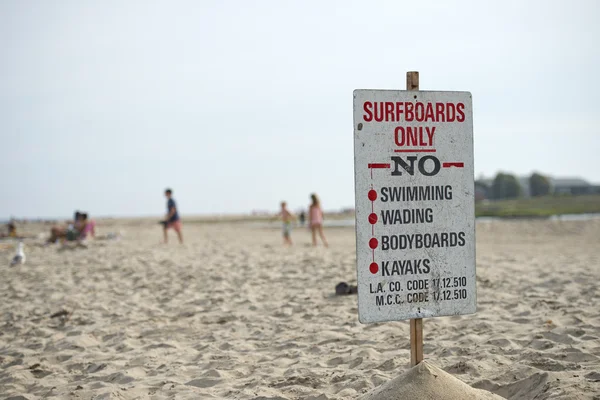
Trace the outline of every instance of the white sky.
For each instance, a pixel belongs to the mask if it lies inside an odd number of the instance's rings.
[[[0,216],[68,216],[77,208],[95,215],[157,215],[165,212],[164,187],[172,187],[182,214],[235,213],[260,209],[275,210],[280,200],[287,199],[292,209],[308,205],[310,192],[318,192],[326,209],[353,207],[352,91],[357,88],[405,89],[405,71],[419,70],[422,90],[465,90],[473,93],[475,129],[475,174],[491,175],[501,170],[527,175],[535,170],[555,176],[578,176],[600,184],[600,1],[409,1],[30,1],[0,1],[0,133],[2,146]]]

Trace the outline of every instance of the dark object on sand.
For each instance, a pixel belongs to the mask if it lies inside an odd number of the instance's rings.
[[[66,316],[70,314],[71,313],[66,310],[61,310],[57,312],[56,312],[49,317],[51,318],[55,318],[62,317]]]
[[[50,318],[54,318],[67,316],[71,313],[63,309],[51,315]]]
[[[336,285],[335,291],[336,289],[336,295],[343,295],[356,294],[357,292],[357,286],[347,284],[346,282],[341,282]]]
[[[159,221],[159,224],[163,225],[163,227],[166,227],[168,225],[168,221]]]

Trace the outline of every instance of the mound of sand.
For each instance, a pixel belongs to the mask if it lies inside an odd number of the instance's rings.
[[[473,388],[444,371],[424,361],[392,380],[378,387],[361,397],[361,400],[400,400],[404,399],[421,400],[497,400],[503,398],[486,391]]]

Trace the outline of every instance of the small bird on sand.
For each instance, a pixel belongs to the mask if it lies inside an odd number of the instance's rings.
[[[17,251],[11,262],[10,267],[25,263],[26,258],[23,249],[23,243],[19,242],[17,246]]]

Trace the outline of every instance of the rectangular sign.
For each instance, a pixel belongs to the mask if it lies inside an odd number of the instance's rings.
[[[354,129],[356,238],[359,320],[364,323],[475,313],[476,308],[474,181],[472,100],[470,92],[458,92],[378,90],[354,90]]]

